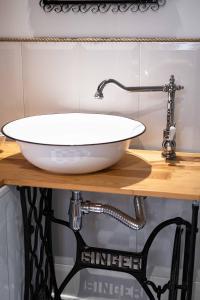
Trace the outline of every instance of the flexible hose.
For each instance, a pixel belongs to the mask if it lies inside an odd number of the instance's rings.
[[[106,214],[114,218],[126,226],[130,228],[135,230],[139,230],[143,228],[146,222],[146,219],[144,211],[144,197],[136,196],[134,197],[135,217],[135,218],[131,217],[123,212],[116,208],[106,204],[92,203],[88,201],[84,202],[81,203],[81,209],[83,213],[91,213],[89,212],[97,213],[101,213]]]

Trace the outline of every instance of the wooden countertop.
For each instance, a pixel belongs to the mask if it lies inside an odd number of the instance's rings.
[[[31,186],[73,190],[88,191],[119,194],[134,195],[150,196],[190,200],[200,200],[200,153],[177,153],[177,157],[175,161],[167,162],[161,156],[161,151],[133,150],[129,150],[118,164],[113,166],[108,169],[91,174],[79,175],[63,175],[50,173],[36,168],[24,159],[16,143],[7,141],[0,148],[0,185],[8,184],[8,185]]]

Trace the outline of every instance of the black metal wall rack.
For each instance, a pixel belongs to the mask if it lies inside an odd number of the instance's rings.
[[[66,13],[70,12],[79,13],[89,13],[87,12],[96,13],[106,13],[109,11],[116,13],[120,12],[121,13],[130,12],[134,13],[135,12],[145,12],[149,10],[153,11],[157,11],[166,4],[166,0],[40,0],[40,5],[44,11],[48,13],[52,12],[59,13]]]

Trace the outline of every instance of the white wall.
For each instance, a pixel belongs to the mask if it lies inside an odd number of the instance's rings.
[[[5,186],[0,188],[0,300],[22,300],[23,293],[24,277],[24,266],[23,262],[24,258],[23,247],[23,235],[22,220],[20,202],[19,196],[16,192],[16,189],[13,187],[7,187]]]
[[[135,146],[142,148],[152,148],[161,149],[162,131],[166,123],[166,107],[167,95],[162,93],[136,94],[127,93],[113,86],[106,87],[104,101],[95,101],[93,96],[99,82],[106,78],[113,77],[128,85],[154,85],[167,83],[170,75],[175,74],[178,84],[184,85],[185,89],[176,95],[177,149],[196,152],[200,152],[200,124],[198,120],[200,108],[199,94],[200,62],[200,43],[40,43],[0,43],[0,124],[27,115],[56,112],[83,111],[112,113],[125,115],[142,121],[148,126],[145,134],[135,141]],[[198,0],[168,0],[166,5],[157,12],[116,14],[58,14],[54,13],[45,14],[39,6],[39,1],[33,0],[6,1],[0,0],[0,37],[68,36],[81,36],[182,37],[199,37],[200,28],[199,23],[199,14],[200,4]],[[158,223],[174,216],[182,216],[190,220],[191,214],[191,204],[187,202],[148,198],[146,202],[147,224],[143,230],[137,233],[130,230],[115,221],[103,216],[89,216],[84,221],[83,234],[87,242],[92,245],[119,249],[140,250],[150,232]],[[161,236],[152,249],[150,262],[149,275],[159,283],[165,283],[169,274],[171,244],[168,239],[171,235],[170,228]],[[73,243],[73,237],[58,227],[55,231],[55,253],[57,257],[57,266],[59,279],[65,275],[66,269],[62,264],[75,255],[69,249]],[[132,198],[115,195],[108,195],[88,193],[83,193],[84,198],[102,202],[108,202],[128,212],[132,211]],[[81,273],[71,285],[66,293],[76,293],[77,287],[86,299],[93,292],[90,274]],[[66,218],[69,203],[70,193],[65,191],[54,191],[56,216]],[[126,284],[123,276],[114,274],[110,275],[101,273],[101,277],[116,284],[132,285],[132,281],[126,279]],[[199,259],[195,265],[195,293],[193,298],[197,300],[200,288]],[[200,241],[198,235],[197,248],[197,253],[200,252]],[[133,298],[120,296],[124,300]],[[84,291],[81,282],[86,284]]]
[[[83,224],[81,234],[88,245],[96,247],[112,249],[118,249],[126,251],[141,251],[149,235],[156,226],[167,219],[179,216],[187,220],[191,221],[191,203],[186,201],[151,198],[145,199],[145,207],[147,218],[147,223],[143,229],[137,232],[127,228],[115,220],[105,215],[87,215],[83,217]],[[109,299],[114,300],[130,300],[134,299],[149,300],[143,290],[131,276],[116,272],[93,270],[83,270],[76,275],[70,282],[65,289],[63,293],[67,299],[67,295],[71,295],[72,299],[77,299],[105,300]],[[147,271],[147,278],[162,286],[168,282],[170,275],[170,271],[174,234],[174,227],[173,225],[160,232],[150,248]],[[62,226],[54,225],[54,252],[57,256],[56,261],[57,278],[59,283],[64,279],[75,259],[76,243],[75,238],[72,232]],[[83,199],[95,202],[106,203],[114,206],[128,214],[133,215],[133,199],[128,196],[106,194],[82,192]],[[69,200],[72,192],[60,191],[53,192],[55,215],[66,221],[67,217]],[[200,250],[200,239],[198,234],[196,251],[197,257],[195,262],[193,300],[198,300],[200,291],[200,261],[198,257]],[[102,284],[106,281],[109,292],[103,292]],[[168,293],[166,292],[161,299],[168,300]],[[180,300],[180,294],[177,299]],[[182,270],[182,262],[180,267]]]
[[[200,43],[0,43],[0,83],[1,87],[0,101],[2,108],[0,116],[2,124],[14,118],[43,113],[81,111],[117,114],[135,118],[145,123],[147,127],[146,133],[134,141],[135,147],[160,149],[162,141],[162,131],[166,124],[166,114],[167,94],[160,92],[137,94],[128,93],[112,85],[106,87],[104,93],[105,98],[101,101],[94,100],[94,96],[98,83],[105,78],[115,78],[128,85],[151,85],[164,84],[168,82],[170,74],[174,73],[178,84],[184,85],[184,90],[176,93],[177,149],[196,152],[200,152],[200,123],[198,119],[200,109],[198,81],[200,77]],[[138,233],[130,230],[115,221],[105,216],[90,216],[84,219],[83,234],[88,244],[104,247],[134,251],[142,248],[149,234],[156,225],[170,217],[181,216],[189,220],[191,216],[191,203],[180,201],[148,198],[146,201],[147,221],[146,227]],[[148,272],[149,276],[159,282],[167,282],[171,262],[172,240],[172,233],[170,227],[159,238],[152,250]],[[59,227],[54,229],[55,235],[54,245],[58,263],[57,267],[60,280],[69,268],[62,265],[74,257],[75,249],[72,235]],[[130,213],[132,209],[132,198],[115,195],[84,193],[84,199],[110,203]],[[67,215],[70,193],[65,191],[54,191],[54,202],[56,216],[66,219]],[[80,296],[85,293],[89,296],[89,291],[83,290],[82,281],[86,284],[96,277],[90,274],[82,273],[75,278],[79,284],[74,281],[66,291],[68,295],[78,289]],[[199,270],[200,270],[198,259],[195,266],[195,294],[199,291],[200,279]],[[124,278],[115,276],[115,284]],[[200,241],[198,235],[197,248],[198,254]],[[122,296],[123,300],[130,300]],[[125,281],[125,285],[130,283]]]
[[[123,115],[138,119],[146,124],[147,132],[135,141],[136,147],[161,149],[162,133],[166,125],[167,94],[162,92],[142,93],[129,93],[112,85],[106,87],[103,101],[94,99],[94,94],[99,83],[105,78],[114,78],[127,85],[162,85],[167,84],[171,74],[175,75],[177,84],[184,85],[184,90],[176,93],[177,150],[198,152],[200,148],[200,141],[199,137],[200,125],[198,121],[200,106],[198,81],[200,77],[200,43],[5,43],[1,42],[0,47],[0,100],[2,108],[0,112],[0,126],[13,119],[24,116],[45,113],[85,111]]]
[[[53,13],[44,13],[39,4],[39,0],[0,0],[0,36],[21,37],[46,36],[102,36],[145,37],[200,37],[199,14],[200,8],[200,4],[199,0],[166,0],[166,6],[162,7],[156,12],[149,11],[145,13],[130,13],[132,12],[115,14],[111,12],[104,14],[96,14],[88,13],[84,14],[76,13],[61,14]]]

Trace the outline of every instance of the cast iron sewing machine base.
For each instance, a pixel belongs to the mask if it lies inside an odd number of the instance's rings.
[[[130,252],[91,247],[86,244],[79,232],[74,232],[77,244],[76,259],[73,268],[63,281],[60,286],[57,285],[52,247],[52,223],[56,223],[69,228],[69,223],[55,217],[52,208],[52,190],[43,188],[18,187],[20,194],[24,228],[25,266],[25,279],[24,300],[62,300],[61,296],[64,289],[75,274],[81,270],[87,268],[91,268],[118,271],[130,274],[135,278],[142,287],[150,300],[161,300],[163,295],[168,291],[168,300],[177,300],[179,290],[180,300],[191,300],[192,294],[192,290],[195,250],[199,206],[197,202],[192,204],[192,218],[191,223],[179,217],[167,220],[158,225],[152,232],[146,242],[141,252]],[[174,237],[174,242],[171,267],[171,274],[168,282],[163,287],[147,279],[147,266],[149,250],[158,233],[163,229],[172,224],[176,226]],[[182,276],[180,276],[180,256],[182,243],[184,252],[183,257],[183,267]]]

